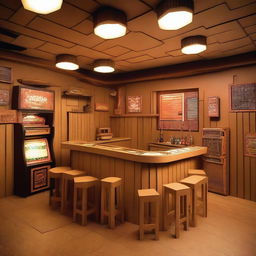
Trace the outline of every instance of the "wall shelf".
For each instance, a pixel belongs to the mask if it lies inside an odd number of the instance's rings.
[[[114,118],[122,118],[137,117],[157,117],[160,115],[158,114],[125,114],[123,115],[112,115],[109,117]]]

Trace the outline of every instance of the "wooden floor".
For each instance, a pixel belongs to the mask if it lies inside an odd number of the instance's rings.
[[[156,241],[152,240],[153,236],[150,234],[146,235],[144,241],[137,241],[137,232],[138,226],[128,223],[119,226],[114,230],[110,230],[105,227],[90,221],[88,226],[84,227],[72,222],[71,218],[62,215],[57,211],[50,210],[48,206],[48,193],[43,193],[26,198],[19,198],[14,196],[0,199],[0,256],[27,256],[31,255],[40,256],[83,256],[87,255],[94,256],[145,256],[158,256],[163,255],[180,256],[256,256],[256,203],[232,197],[225,197],[209,193],[209,218],[203,218],[199,217],[198,227],[192,228],[187,232],[182,230],[180,239],[176,239],[170,236],[170,231],[166,232],[160,232],[160,240]]]

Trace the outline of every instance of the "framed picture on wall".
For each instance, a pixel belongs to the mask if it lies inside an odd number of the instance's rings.
[[[127,113],[140,113],[142,110],[142,96],[127,96]]]
[[[220,115],[220,98],[216,96],[210,96],[212,97],[208,97],[208,117],[219,117]]]
[[[229,100],[230,112],[245,112],[256,111],[256,83],[250,83],[246,84],[233,84],[229,86]]]
[[[4,89],[0,89],[0,106],[4,106],[9,105],[9,101],[10,99],[9,94],[9,90]]]
[[[0,82],[5,83],[12,83],[12,69],[9,67],[0,67]]]
[[[252,157],[256,157],[256,133],[249,133],[245,136],[245,140],[244,147],[245,145],[244,151],[244,155],[247,156]]]

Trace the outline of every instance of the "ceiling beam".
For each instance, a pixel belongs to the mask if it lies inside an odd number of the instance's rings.
[[[93,72],[93,71],[82,69],[75,71],[67,71],[56,68],[55,63],[51,61],[29,56],[22,54],[13,52],[0,50],[0,55],[2,59],[13,61],[44,68],[60,73],[76,77],[78,80],[86,82],[96,86],[112,88],[131,83],[154,80],[173,78],[178,78],[207,73],[220,71],[232,68],[246,66],[256,64],[256,51],[217,59],[212,59],[193,62],[179,64],[159,67],[123,73],[102,74]]]

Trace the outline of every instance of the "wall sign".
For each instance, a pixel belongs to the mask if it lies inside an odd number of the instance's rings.
[[[0,106],[9,105],[9,90],[4,89],[0,89]]]
[[[220,98],[216,96],[210,96],[212,97],[208,97],[208,116],[211,117],[219,117],[220,115],[220,106],[219,108],[220,102]]]
[[[128,96],[127,99],[127,112],[130,113],[138,113],[142,111],[142,97],[140,96]]]
[[[15,110],[0,110],[0,123],[6,123],[4,124],[11,123],[17,123],[18,121],[18,112]]]
[[[14,109],[27,110],[36,110],[49,111],[53,111],[54,109],[54,91],[44,89],[40,89],[26,86],[14,86],[13,89],[13,107]]]
[[[95,111],[100,111],[105,112],[109,111],[109,108],[108,104],[102,103],[95,103]]]
[[[12,83],[12,75],[11,68],[9,67],[0,67],[0,82],[7,83]]]
[[[233,112],[241,112],[256,111],[256,83],[252,83],[248,84],[244,84],[232,85],[229,88],[229,97],[230,111]]]
[[[256,133],[250,133],[245,136],[245,144],[244,142],[245,147],[244,154],[245,156],[256,157]]]

